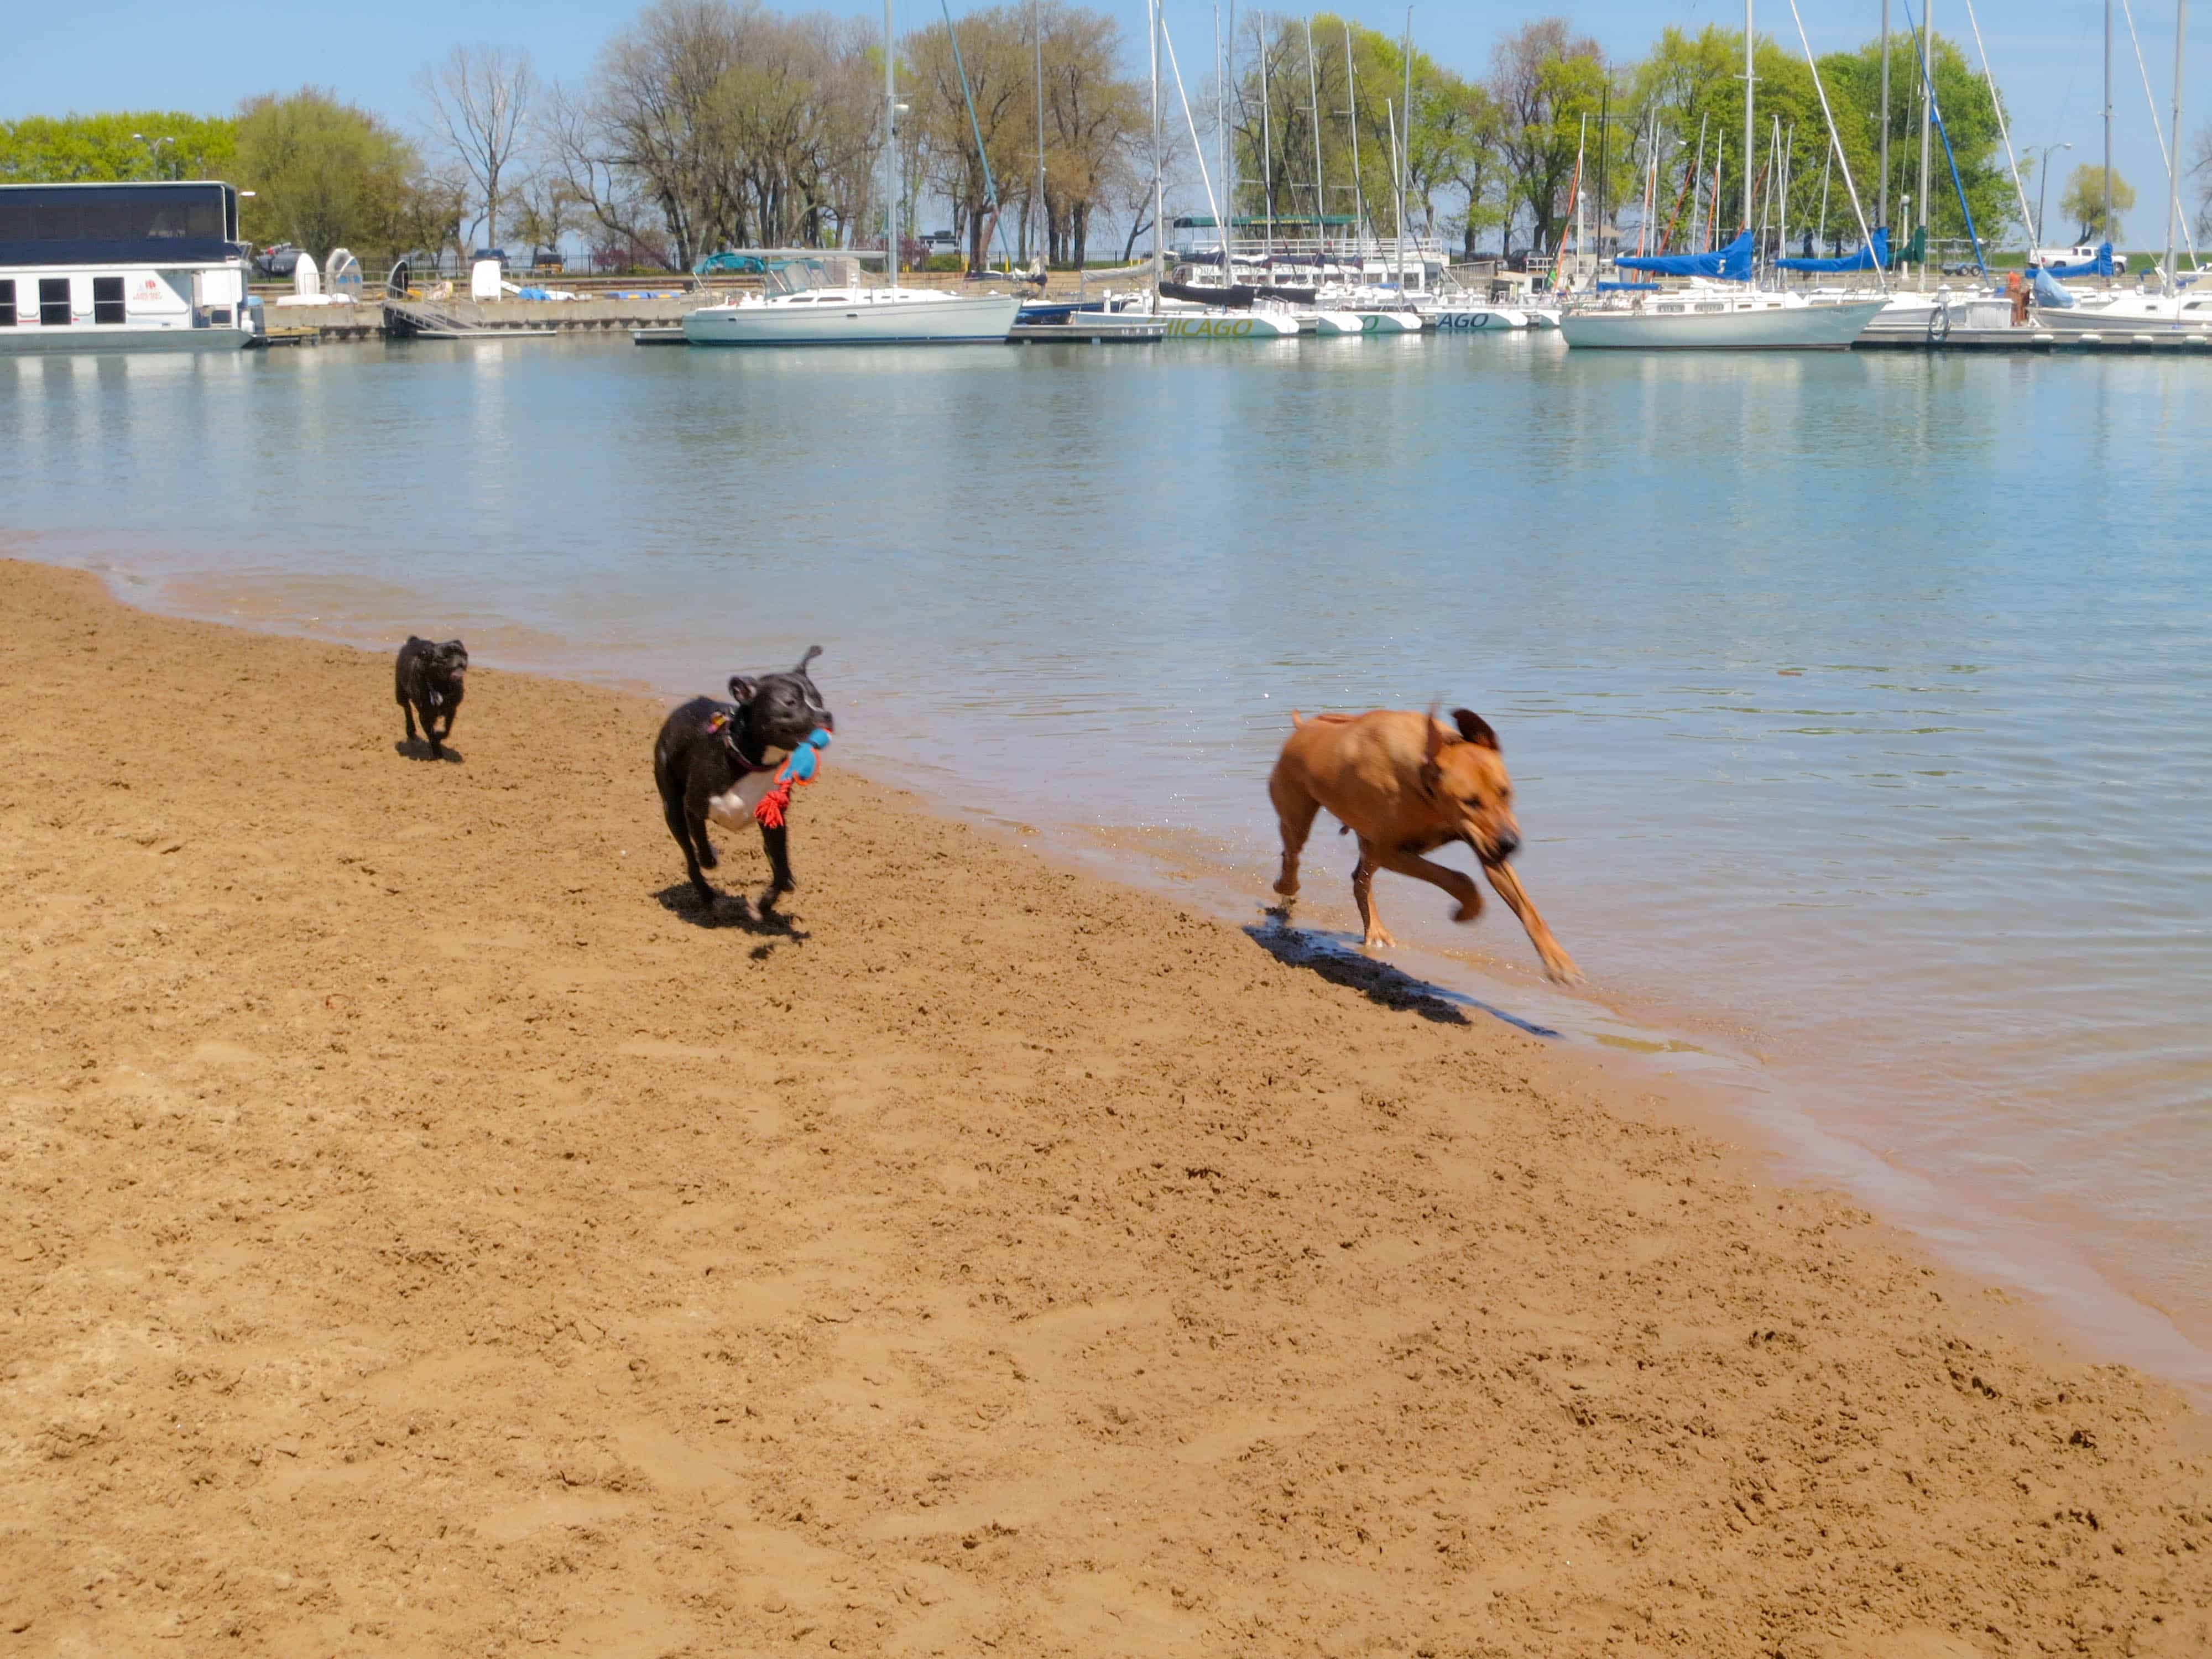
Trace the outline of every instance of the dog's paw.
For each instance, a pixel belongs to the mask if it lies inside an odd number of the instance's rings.
[[[1370,929],[1363,941],[1362,949],[1369,951],[1396,947],[1398,943],[1393,935],[1386,930],[1378,927]]]
[[[1460,906],[1453,914],[1452,919],[1455,922],[1463,924],[1474,922],[1480,918],[1483,908],[1482,902],[1478,896]]]
[[[711,844],[702,838],[702,843],[698,849],[698,862],[702,869],[714,869],[719,866],[719,857]]]
[[[1562,954],[1553,959],[1546,959],[1544,965],[1547,977],[1553,982],[1562,985],[1578,985],[1585,982],[1585,976],[1571,959]]]

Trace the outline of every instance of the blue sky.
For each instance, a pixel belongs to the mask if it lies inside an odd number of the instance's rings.
[[[0,117],[124,107],[179,107],[218,113],[251,94],[311,82],[331,87],[412,130],[420,116],[415,72],[456,43],[482,41],[527,46],[544,74],[571,80],[585,74],[599,44],[635,11],[627,0],[587,6],[578,0],[396,0],[326,7],[238,0],[204,16],[179,10],[172,0],[81,0],[74,5],[11,7],[9,50],[0,62]],[[2100,145],[2101,6],[2097,0],[1976,0],[1985,42],[2014,118],[2016,147],[2071,140],[2075,150],[2053,158],[2051,231],[2060,233],[2055,198],[2068,165],[2096,158]],[[2138,245],[2154,241],[2163,175],[2124,22],[2116,21],[2115,163],[2140,198],[2128,224]],[[1741,6],[1706,0],[1596,0],[1556,9],[1620,57],[1638,54],[1665,24],[1741,23]],[[1413,9],[1417,43],[1462,72],[1481,73],[1497,35],[1547,8],[1432,3]],[[1825,0],[1798,0],[1816,52],[1856,46],[1879,29],[1879,0],[1859,0],[1847,11]],[[2136,0],[2136,20],[2163,121],[2171,96],[2173,0]],[[1169,0],[1169,21],[1186,64],[1207,58],[1212,27],[1210,4]],[[2212,77],[2197,72],[2185,88],[2185,125],[2191,131],[2212,120]],[[1936,29],[1971,47],[1963,0],[1936,0]],[[1765,0],[1758,14],[1760,32],[1795,43],[1787,0]],[[1358,4],[1337,9],[1393,33],[1403,24],[1403,6]],[[1102,0],[1141,46],[1143,0]],[[898,0],[902,29],[936,16],[935,0]],[[823,9],[878,18],[880,1],[823,0]],[[2212,64],[2212,38],[2189,54],[2192,64]],[[1893,26],[1902,28],[1903,0],[1892,0]]]

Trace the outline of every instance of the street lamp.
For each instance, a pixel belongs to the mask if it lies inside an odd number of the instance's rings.
[[[146,147],[149,170],[157,179],[163,174],[159,152],[161,145],[169,145],[173,149],[175,143],[173,137],[166,136],[155,140],[149,140],[144,135],[133,132],[131,137]]]
[[[2070,150],[2074,146],[2069,142],[2042,146],[2039,152],[2031,146],[2030,154],[2040,154],[2042,160],[2038,163],[2039,184],[2038,208],[2033,241],[2039,246],[2045,240],[2045,220],[2047,204],[2048,166],[2049,156],[2054,149]]]

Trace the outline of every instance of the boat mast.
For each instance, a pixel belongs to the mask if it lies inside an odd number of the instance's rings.
[[[1889,227],[1891,92],[1889,0],[1881,0],[1881,38],[1880,158],[1881,180],[1877,223]]]
[[[1151,69],[1151,136],[1154,244],[1152,263],[1154,312],[1158,310],[1159,284],[1162,275],[1163,232],[1161,215],[1163,201],[1159,76],[1161,0],[1147,0]]]
[[[1304,21],[1309,68],[1310,93],[1315,166],[1314,185],[1316,220],[1315,235],[1318,244],[1326,245],[1326,210],[1317,88],[1317,74],[1310,16]]]
[[[2175,228],[2179,211],[2179,143],[2182,130],[2182,102],[2186,0],[2177,0],[2174,82],[2172,130],[2176,136],[2169,156],[2169,194],[2166,216],[2162,295],[2170,296],[2175,295]]]
[[[2105,0],[2104,16],[2104,101],[2103,119],[2104,161],[2103,215],[2101,223],[2101,240],[2109,241],[2112,235],[2112,0]],[[2039,239],[2043,229],[2039,222],[2036,234]]]
[[[1689,227],[1691,230],[1692,252],[1702,252],[1704,179],[1703,167],[1710,114],[1709,111],[1701,116],[1699,139],[1691,190]]]
[[[1917,187],[1918,227],[1928,227],[1932,220],[1930,193],[1930,141],[1935,95],[1932,77],[1932,0],[1923,0],[1921,52],[1923,70],[1922,100],[1923,103]],[[1926,259],[1923,241],[1922,275],[1924,280]]]
[[[1410,132],[1411,125],[1413,66],[1411,40],[1412,6],[1408,4],[1402,49],[1404,62],[1404,100],[1401,108],[1401,131],[1399,144],[1399,287],[1401,302],[1407,289],[1405,222],[1408,207],[1410,182]]]
[[[1263,212],[1265,242],[1265,264],[1270,283],[1273,279],[1273,203],[1271,100],[1267,66],[1268,47],[1264,12],[1258,14],[1260,21],[1256,28],[1261,99]]]
[[[886,136],[885,161],[887,245],[887,265],[890,288],[898,288],[900,258],[898,228],[898,165],[896,137],[893,0],[884,0],[885,75],[884,79]]]
[[[1743,228],[1749,230],[1753,224],[1756,171],[1752,163],[1755,139],[1753,12],[1753,0],[1745,0],[1745,37],[1744,77],[1745,86],[1742,204]]]
[[[1050,221],[1045,191],[1045,133],[1042,49],[1041,0],[1032,0],[1032,27],[1035,38],[1037,148],[1036,195],[1039,213],[1042,217],[1041,251],[1048,267],[1049,263]]]
[[[1366,219],[1361,181],[1357,121],[1356,77],[1354,71],[1348,21],[1344,27],[1345,46],[1347,73],[1348,123],[1351,135],[1353,167],[1353,186],[1355,196],[1355,234],[1364,239]],[[1364,252],[1361,256],[1361,275],[1364,275]]]

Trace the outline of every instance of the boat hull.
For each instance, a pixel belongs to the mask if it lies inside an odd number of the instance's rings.
[[[683,326],[687,343],[711,347],[765,347],[967,343],[1005,343],[1022,303],[1017,295],[958,295],[941,300],[859,303],[836,302],[811,306],[749,305],[705,307],[687,315]]]
[[[1830,305],[1784,306],[1710,312],[1572,311],[1562,315],[1559,325],[1567,343],[1574,348],[1637,350],[1840,350],[1848,349],[1887,304],[1878,300]]]
[[[1296,319],[1267,313],[1243,313],[1219,315],[1168,313],[1161,317],[1165,325],[1164,339],[1190,341],[1261,341],[1297,337],[1299,331]]]
[[[1482,307],[1439,309],[1431,314],[1434,324],[1438,331],[1454,332],[1474,331],[1504,331],[1530,328],[1532,320],[1523,313],[1510,308]]]
[[[2117,337],[2139,334],[2212,336],[2212,310],[2200,311],[2188,310],[2118,309],[2083,305],[2073,307],[2039,307],[2038,314],[2041,325],[2054,331],[2072,334],[2094,333]]]
[[[240,349],[252,343],[254,337],[249,330],[234,327],[188,328],[185,327],[131,328],[126,325],[92,328],[23,326],[0,331],[0,356],[68,354],[219,352]]]

